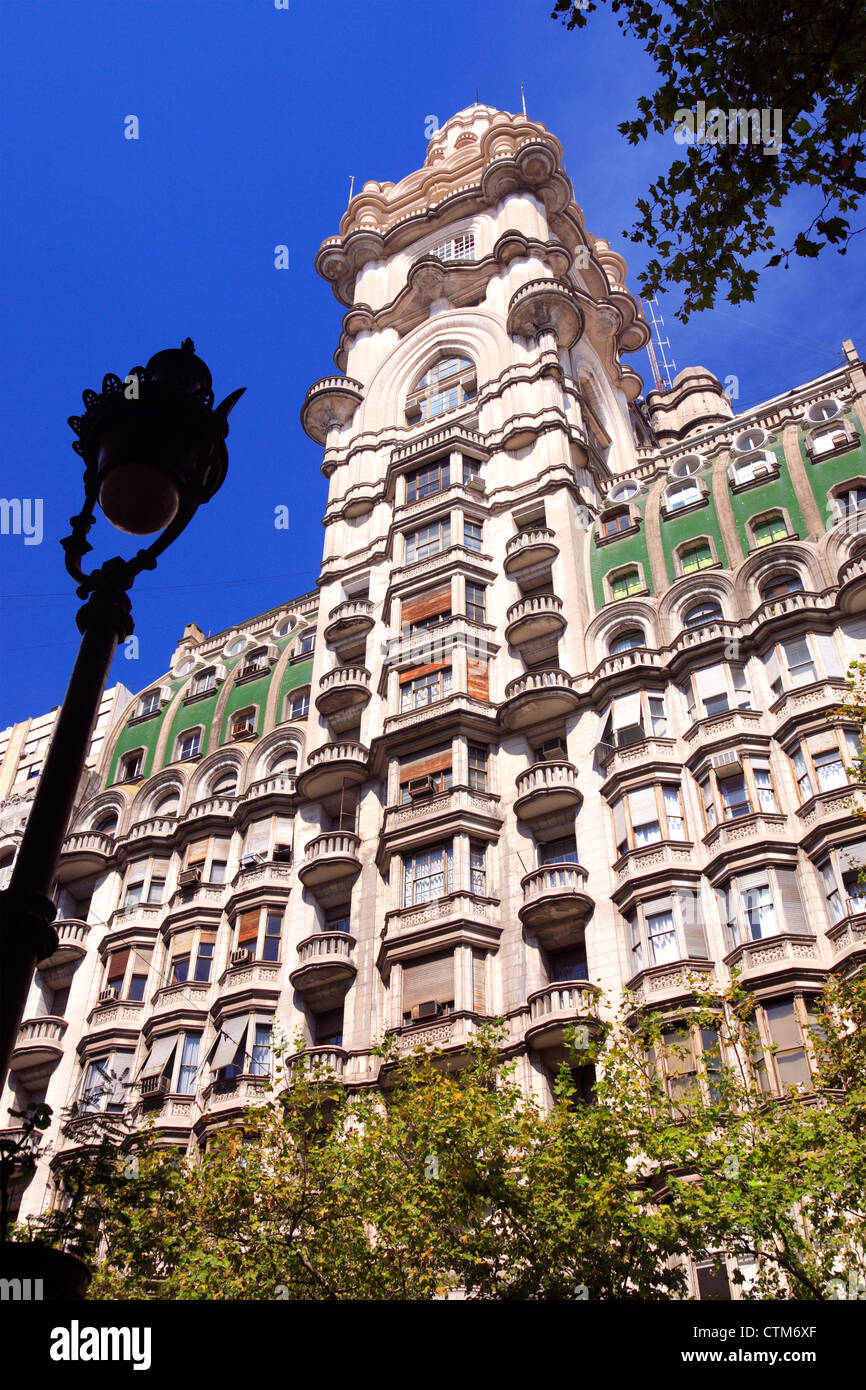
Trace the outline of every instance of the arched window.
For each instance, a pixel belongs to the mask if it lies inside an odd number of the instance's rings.
[[[280,752],[269,767],[269,774],[287,774],[291,775],[296,772],[298,763],[298,753],[296,748],[289,748]]]
[[[476,373],[474,364],[468,359],[461,356],[447,356],[440,359],[429,368],[417,382],[407,398],[407,414],[412,422],[432,420],[446,413],[459,408],[475,398],[476,392]]]
[[[237,773],[233,770],[221,773],[217,776],[210,787],[210,795],[232,796],[236,793],[237,785]]]
[[[286,617],[280,621],[275,630],[275,635],[281,637],[287,635],[296,624],[296,620],[291,617]]]
[[[789,534],[786,521],[781,512],[774,512],[754,521],[752,525],[752,532],[754,544],[759,547],[765,546],[786,538]]]
[[[642,591],[642,583],[640,571],[634,567],[619,572],[610,578],[610,591],[612,599],[619,600]]]
[[[762,600],[766,602],[803,591],[802,578],[794,571],[783,571],[775,574],[761,585],[760,592]]]
[[[682,575],[690,574],[714,565],[714,557],[709,540],[705,538],[700,539],[680,548],[678,553]]]
[[[153,814],[160,816],[172,816],[176,815],[179,807],[179,793],[175,790],[171,790],[157,800],[153,807]]]
[[[644,630],[637,628],[631,628],[619,633],[609,644],[609,651],[612,656],[618,654],[647,645]]]
[[[247,644],[247,638],[242,636],[233,640],[226,649],[227,655],[234,656],[243,651]]]
[[[117,830],[118,820],[118,814],[114,811],[109,811],[97,820],[93,827],[94,831],[109,836],[113,836]]]
[[[723,615],[721,605],[715,600],[707,599],[693,605],[683,614],[683,625],[688,628],[700,626],[706,623],[722,619]]]

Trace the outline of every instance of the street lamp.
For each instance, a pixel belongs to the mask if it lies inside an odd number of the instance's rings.
[[[68,573],[76,580],[78,597],[86,601],[75,617],[82,639],[7,890],[0,892],[0,1085],[2,1089],[36,963],[56,951],[55,906],[48,895],[75,799],[108,673],[117,647],[134,629],[128,592],[140,571],[156,568],[157,558],[183,531],[200,505],[210,500],[224,481],[228,465],[228,415],[246,388],[237,389],[214,410],[211,373],[187,338],[179,348],[160,351],[143,367],[133,368],[123,381],[111,374],[104,377],[101,393],[84,391],[85,414],[68,419],[78,438],[72,446],[84,458],[84,507],[70,522],[72,533],[62,541]],[[98,506],[114,527],[133,536],[160,535],[128,561],[117,556],[86,575],[81,561],[92,548],[87,539]]]

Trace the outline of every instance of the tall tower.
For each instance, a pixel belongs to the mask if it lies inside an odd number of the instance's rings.
[[[614,934],[595,902],[609,897],[606,855],[589,871],[575,833],[579,809],[583,844],[603,836],[582,768],[591,768],[598,719],[583,719],[575,675],[588,667],[584,636],[593,616],[591,562],[593,524],[615,478],[637,464],[630,410],[642,383],[620,356],[645,346],[650,333],[625,282],[624,260],[588,233],[563,167],[561,144],[540,124],[477,104],[455,115],[432,136],[423,168],[395,184],[366,182],[315,262],[347,310],[335,362],[345,375],[316,382],[303,404],[303,427],[324,447],[323,470],[329,481],[320,605],[324,629],[313,670],[314,705],[300,790],[330,816],[334,835],[304,880],[327,914],[349,918],[359,945],[359,978],[347,997],[343,1041],[350,1051],[395,1028],[405,1048],[425,1040],[457,1048],[483,1015],[505,1016],[511,1045],[525,1060],[527,1082],[541,1088],[561,1056],[562,1025],[593,1014],[594,981],[615,989],[621,981]]]

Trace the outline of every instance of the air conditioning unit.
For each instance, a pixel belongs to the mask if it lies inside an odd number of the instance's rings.
[[[258,674],[264,673],[268,669],[266,662],[249,662],[241,670],[239,674],[241,678],[249,677]]]
[[[252,953],[250,949],[245,947],[241,947],[232,951],[230,959],[232,965],[236,965],[248,963],[252,960]]]
[[[769,475],[771,471],[770,467],[766,464],[757,465],[753,470],[753,478],[756,478]]]
[[[149,1097],[157,1095],[164,1095],[168,1093],[170,1084],[168,1077],[160,1075],[161,1076],[150,1076],[142,1079],[140,1083],[140,1092],[142,1097]]]
[[[101,1004],[117,1001],[119,997],[119,991],[117,987],[113,986],[109,986],[100,991],[97,1001]]]
[[[409,796],[414,799],[419,798],[433,794],[435,789],[432,777],[429,775],[408,780],[407,788]]]
[[[467,479],[464,483],[465,487],[483,494],[486,490],[484,481],[478,474]]]
[[[242,870],[248,870],[259,866],[265,862],[265,858],[263,854],[256,852],[242,855],[240,861],[240,866]]]
[[[285,844],[275,844],[273,851],[273,861],[278,862],[291,863],[292,857],[292,849],[291,845]]]
[[[439,1007],[437,1001],[427,1001],[413,1007],[411,1012],[412,1021],[433,1018],[437,1016]]]
[[[832,436],[831,441],[834,447],[840,447],[848,442],[848,436],[843,432]]]
[[[247,739],[253,734],[253,730],[252,726],[245,726],[235,729],[232,735],[233,741],[241,741]]]
[[[743,770],[740,755],[735,748],[713,756],[711,760],[711,766],[718,774],[735,773]]]
[[[202,879],[202,870],[200,866],[194,866],[181,871],[178,877],[178,885],[182,888],[193,886],[201,883]]]

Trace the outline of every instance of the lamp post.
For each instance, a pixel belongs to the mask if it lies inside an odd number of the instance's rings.
[[[72,445],[85,461],[83,510],[70,520],[71,534],[62,541],[68,573],[76,580],[78,597],[84,600],[76,619],[82,639],[7,890],[0,892],[0,1089],[4,1083],[35,967],[57,948],[56,907],[48,895],[75,799],[108,674],[117,646],[134,632],[129,591],[138,573],[156,567],[157,558],[183,531],[200,505],[210,500],[224,481],[228,465],[228,415],[246,388],[237,389],[214,410],[211,373],[187,338],[179,348],[160,351],[143,367],[133,368],[124,381],[110,374],[104,378],[101,393],[84,391],[85,414],[68,420],[78,438]],[[128,561],[117,556],[85,575],[81,561],[92,548],[87,539],[98,506],[115,528],[134,536],[160,535]]]

